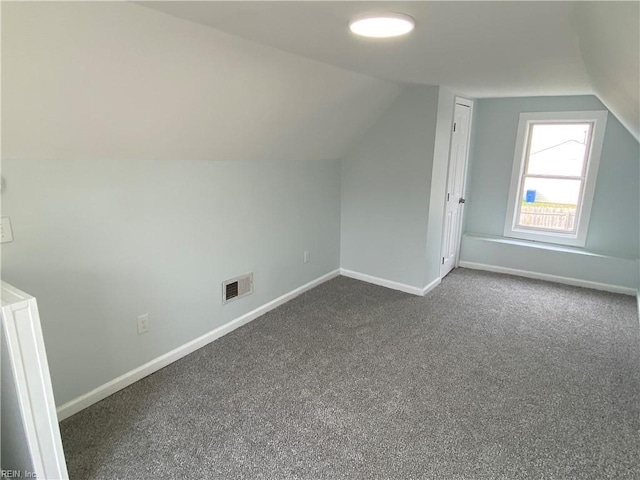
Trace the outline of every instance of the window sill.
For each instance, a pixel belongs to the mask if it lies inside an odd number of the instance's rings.
[[[530,242],[546,244],[546,245],[563,247],[564,246],[578,248],[584,248],[586,241],[585,234],[566,234],[550,232],[546,231],[542,232],[534,230],[522,229],[515,229],[505,228],[504,237],[508,239],[521,240]]]
[[[475,233],[465,233],[464,236],[478,240],[494,243],[519,246],[535,249],[575,254],[592,257],[607,258],[622,258],[609,255],[588,251],[581,247],[559,245],[537,241],[504,237]],[[636,259],[628,257],[629,260],[634,260]]]

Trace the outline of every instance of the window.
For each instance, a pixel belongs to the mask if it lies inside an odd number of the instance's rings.
[[[607,117],[607,111],[586,111],[582,112],[551,112],[521,113],[519,122],[504,236],[565,245],[585,246],[587,232]]]

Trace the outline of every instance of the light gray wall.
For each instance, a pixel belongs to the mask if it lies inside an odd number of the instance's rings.
[[[425,250],[427,242],[427,224],[439,96],[439,87],[408,87],[402,92],[372,128],[368,130],[357,146],[343,158],[342,178],[341,266],[346,269],[419,288],[424,287],[425,269]]]
[[[56,402],[58,406],[326,273],[339,268],[341,154],[372,123],[400,91],[400,87],[236,38],[129,2],[25,2],[2,5],[2,172],[7,187],[2,196],[2,215],[11,217],[15,241],[2,246],[2,278],[38,298]],[[221,281],[251,271],[255,274],[255,294],[221,306]],[[137,336],[136,315],[150,313],[151,332]],[[311,251],[311,263],[303,264],[303,250]]]
[[[2,245],[2,278],[37,297],[56,399],[58,406],[287,292],[339,267],[340,189],[340,161],[294,162],[123,161],[9,161],[2,164],[7,189],[3,194],[2,215],[11,217],[15,242]],[[254,272],[255,294],[221,306],[221,281],[249,272]],[[149,334],[137,335],[136,316],[148,312],[152,320]],[[311,261],[303,265],[303,250],[311,251]]]
[[[598,99],[592,96],[482,99],[476,102],[475,125],[467,186],[466,232],[497,236],[502,236],[507,206],[518,121],[520,112],[588,110],[606,109]],[[639,144],[613,115],[609,114],[585,250],[617,257],[637,258],[639,251],[639,220],[637,210],[640,189],[639,156]]]

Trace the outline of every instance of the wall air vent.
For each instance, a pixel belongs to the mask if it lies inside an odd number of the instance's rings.
[[[236,299],[253,293],[253,274],[249,273],[223,282],[223,304],[225,304]]]

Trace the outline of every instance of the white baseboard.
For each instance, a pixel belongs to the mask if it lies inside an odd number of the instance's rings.
[[[438,286],[441,282],[441,278],[436,278],[436,279],[427,285],[422,291],[422,295],[424,296]]]
[[[61,421],[118,391],[157,371],[216,340],[221,337],[261,316],[301,294],[339,275],[341,270],[336,269],[263,305],[171,351],[100,386],[95,389],[64,404],[57,409],[58,420]]]
[[[501,273],[529,278],[542,280],[593,289],[629,295],[637,295],[637,291],[632,288],[589,281],[568,277],[559,276],[555,275],[491,265],[465,261],[460,261],[459,266],[465,268]]]
[[[424,289],[377,277],[341,268],[340,271],[340,275],[358,280],[392,289],[419,296],[423,296],[428,290]],[[431,289],[436,286],[430,284],[427,288]]]

